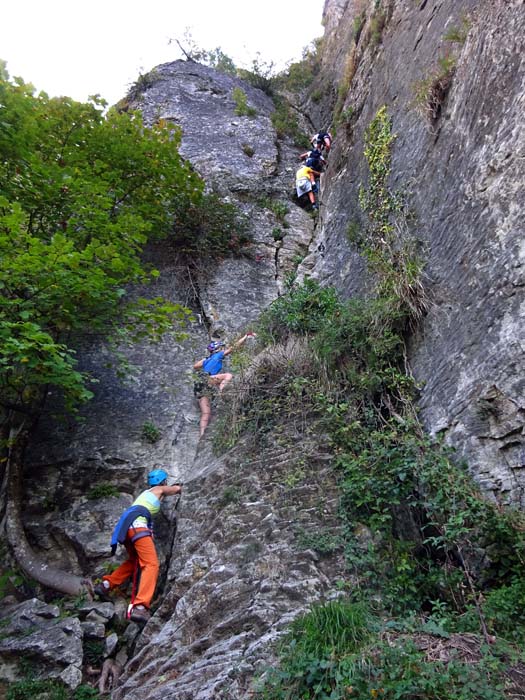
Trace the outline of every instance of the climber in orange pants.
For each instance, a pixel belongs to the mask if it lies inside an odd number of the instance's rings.
[[[149,528],[129,528],[128,538],[124,544],[129,557],[112,573],[103,577],[103,581],[107,581],[110,589],[120,586],[131,578],[137,575],[140,569],[140,584],[133,601],[133,607],[145,608],[149,610],[154,594],[159,571],[159,562],[153,539]],[[134,543],[130,541],[133,535],[146,531],[147,536],[137,539]]]
[[[110,600],[109,591],[133,578],[132,600],[128,610],[128,617],[135,622],[145,623],[149,620],[150,614],[149,610],[154,593],[159,572],[159,563],[153,539],[152,519],[160,510],[161,501],[165,496],[181,494],[182,487],[178,484],[171,486],[167,485],[168,474],[164,469],[156,468],[148,474],[148,484],[150,488],[140,494],[133,503],[121,516],[113,532],[111,544],[113,554],[119,543],[124,545],[129,557],[112,573],[102,577],[102,581],[94,587],[94,594],[104,600]],[[137,579],[140,569],[140,583],[137,591]]]

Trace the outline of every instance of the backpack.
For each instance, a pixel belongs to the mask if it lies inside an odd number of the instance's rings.
[[[312,138],[311,143],[316,145],[316,147],[321,149],[325,147],[324,138],[328,137],[331,143],[332,138],[330,133],[325,131],[321,131]]]

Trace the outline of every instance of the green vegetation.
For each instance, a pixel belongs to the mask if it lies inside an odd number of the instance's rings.
[[[45,700],[68,700],[68,692],[65,686],[58,681],[52,680],[41,680],[27,679],[10,684],[6,694],[6,700]]]
[[[297,118],[293,110],[287,101],[275,92],[273,99],[275,106],[275,110],[271,115],[272,124],[276,132],[277,136],[281,139],[286,135],[290,136],[293,140],[294,144],[299,147],[303,147],[308,141],[307,135],[300,129]]]
[[[73,696],[73,700],[95,700],[101,696],[96,689],[91,686],[84,684],[82,684],[75,689]]]
[[[187,28],[181,38],[170,39],[169,43],[173,42],[177,43],[182,52],[189,61],[193,61],[207,65],[227,74],[236,75],[237,69],[232,59],[219,47],[209,50],[199,47],[193,38],[191,31]]]
[[[114,485],[106,483],[100,483],[90,489],[86,497],[91,500],[95,500],[103,498],[114,497],[119,495],[119,491]]]
[[[366,13],[363,11],[357,15],[354,19],[353,24],[353,39],[356,44],[359,42],[359,39],[366,20]]]
[[[520,690],[520,674],[523,669],[514,651],[503,642],[492,652],[474,639],[455,642],[446,638],[432,637],[422,631],[411,635],[395,632],[362,604],[338,599],[303,616],[295,621],[280,647],[281,661],[279,668],[268,670],[255,697],[267,700],[290,700],[310,698],[320,700],[361,700],[365,698],[391,700],[409,699],[418,700],[503,700]]]
[[[24,579],[17,570],[10,569],[0,569],[0,600],[1,600],[8,595],[13,593],[24,583]],[[5,555],[5,552],[1,552]]]
[[[344,120],[341,118],[350,88],[353,79],[358,65],[358,56],[356,44],[354,41],[347,54],[343,74],[337,89],[337,100],[334,109],[334,124],[336,128],[334,131],[341,126]]]
[[[355,9],[356,13],[352,28],[352,39],[347,49],[344,69],[337,88],[337,97],[333,117],[333,134],[341,127],[349,128],[353,113],[353,106],[345,107],[350,93],[351,85],[365,50],[369,47],[373,53],[382,42],[383,34],[392,12],[393,4],[382,0],[375,0],[372,12],[367,23],[367,10],[364,2],[355,2]]]
[[[155,84],[159,77],[156,71],[154,69],[144,74],[139,74],[138,78],[132,85],[128,91],[126,98],[127,101],[140,99],[144,93]]]
[[[354,110],[353,106],[349,106],[341,112],[339,119],[339,125],[348,125],[352,120],[354,116]]]
[[[452,43],[457,43],[461,45],[465,43],[467,37],[471,27],[471,21],[469,17],[463,14],[460,25],[452,25],[443,36],[443,40]]]
[[[238,77],[254,87],[261,90],[272,98],[274,92],[273,79],[274,66],[273,62],[267,62],[263,60],[259,52],[257,52],[255,57],[251,63],[251,69],[238,68],[237,73]]]
[[[232,96],[236,106],[235,109],[235,114],[239,116],[244,116],[255,117],[257,113],[256,109],[248,105],[246,94],[241,88],[237,87],[232,90]]]
[[[224,489],[220,501],[220,507],[225,507],[230,504],[234,504],[239,503],[242,497],[242,492],[240,488],[236,486],[229,486]]]
[[[147,420],[142,426],[141,437],[143,440],[152,444],[156,443],[160,438],[162,433],[160,429],[153,423]]]
[[[391,307],[390,314],[414,326],[427,310],[428,302],[422,281],[424,262],[417,250],[417,242],[408,235],[403,198],[390,190],[388,182],[391,163],[391,150],[395,139],[386,107],[381,107],[365,132],[365,155],[369,168],[368,186],[360,186],[359,201],[363,212],[367,215],[368,221],[360,249],[377,281],[376,296]]]
[[[248,231],[247,219],[239,213],[238,209],[231,203],[223,202],[217,194],[211,192],[202,194],[194,206],[189,206],[176,217],[170,240],[176,255],[183,256],[184,261],[188,267],[209,267],[215,261],[228,256],[241,254],[243,250],[251,241]]]
[[[289,224],[286,220],[286,217],[289,211],[289,205],[285,202],[279,200],[271,199],[267,197],[262,197],[259,201],[260,206],[270,210],[274,215],[281,227],[285,229],[289,228]],[[275,232],[281,229],[274,228],[273,233],[275,241]]]
[[[260,340],[264,343],[283,341],[292,333],[304,335],[317,333],[321,331],[327,318],[331,317],[340,306],[336,291],[331,288],[322,288],[315,282],[307,278],[302,286],[294,289],[287,294],[277,299],[263,315],[261,321]]]
[[[277,220],[286,228],[286,223],[285,219],[287,214],[288,214],[289,208],[287,204],[283,202],[275,200],[271,200],[268,206],[274,214]]]
[[[372,15],[370,21],[370,43],[372,47],[374,47],[381,43],[383,33],[387,20],[387,12],[379,6],[377,6]]]
[[[177,154],[178,132],[165,123],[146,130],[138,115],[111,113],[105,118],[101,103],[78,104],[67,98],[52,99],[43,94],[34,97],[32,87],[19,81],[11,84],[5,71],[0,82],[0,117],[4,125],[0,138],[1,163],[0,210],[0,253],[4,263],[0,275],[0,383],[3,406],[29,412],[49,387],[59,387],[69,408],[91,396],[88,376],[76,370],[73,344],[80,332],[132,340],[147,337],[157,339],[174,325],[183,323],[190,312],[161,298],[129,300],[125,285],[149,282],[159,273],[142,265],[139,254],[149,237],[169,234],[173,213],[200,205],[203,184]]]
[[[322,52],[323,38],[317,38],[308,46],[303,50],[302,61],[291,63],[286,71],[284,71],[276,77],[276,84],[288,90],[296,92],[307,88],[311,85],[319,71],[320,65],[320,57]]]
[[[433,125],[440,117],[443,105],[451,85],[456,69],[457,59],[451,55],[446,55],[439,58],[437,66],[433,69],[429,76],[421,80],[416,82],[413,86],[414,97],[413,104],[417,111]]]
[[[103,664],[105,647],[104,642],[98,640],[88,639],[83,642],[84,657],[83,662],[94,667],[100,666]]]
[[[151,240],[164,238],[173,244],[179,257],[190,253],[193,260],[214,259],[239,251],[246,242],[245,225],[232,205],[222,203],[216,195],[205,193],[203,182],[179,153],[180,129],[164,119],[147,128],[139,115],[111,110],[104,115],[105,103],[95,97],[85,105],[66,98],[51,98],[18,79],[11,81],[2,63],[0,69],[0,298],[0,463],[9,462],[10,494],[22,493],[23,456],[25,444],[51,393],[56,412],[75,412],[79,404],[90,399],[95,378],[78,369],[75,353],[81,342],[107,342],[117,358],[125,346],[142,340],[157,341],[166,333],[181,337],[191,314],[187,308],[158,297],[147,298],[129,292],[157,279],[159,272],[143,262],[143,247]],[[47,570],[58,586],[75,586],[73,581]],[[30,559],[18,563],[36,575]],[[15,554],[25,549],[11,541]]]
[[[27,679],[10,683],[5,696],[7,700],[95,700],[101,697],[96,689],[88,685],[82,684],[72,691],[58,680],[38,680],[29,675]]]
[[[348,569],[348,587],[343,580],[341,586],[352,594],[307,613],[291,630],[280,650],[280,668],[264,675],[258,697],[270,699],[378,697],[452,700],[503,699],[503,687],[512,687],[512,663],[524,669],[519,648],[525,640],[525,624],[519,614],[524,602],[525,522],[522,514],[486,500],[452,451],[426,435],[419,424],[414,403],[419,388],[406,372],[404,337],[408,329],[417,325],[428,305],[423,283],[423,262],[408,229],[403,198],[389,188],[391,156],[395,138],[386,108],[379,109],[365,134],[365,155],[370,173],[359,194],[363,224],[352,223],[351,236],[366,261],[374,282],[374,292],[366,299],[341,300],[335,291],[308,279],[300,286],[291,285],[262,315],[258,337],[267,348],[259,357],[257,367],[233,400],[227,420],[231,439],[242,434],[244,450],[278,442],[295,450],[301,439],[315,434],[333,454],[334,477],[341,492],[341,527],[315,533],[298,533],[297,546],[318,546],[325,557],[344,550]],[[421,635],[428,635],[448,653],[434,657]],[[291,466],[284,483],[293,490],[298,472]],[[471,643],[469,654],[461,652],[466,639]]]
[[[307,532],[303,530],[299,530],[297,535],[298,539],[298,544],[300,548],[311,549],[322,555],[328,555],[332,554],[337,550],[341,548],[343,544],[343,540],[339,533],[335,533],[330,530],[325,530],[314,532]],[[292,487],[294,483],[288,485]]]
[[[217,70],[230,75],[236,75],[236,67],[232,59],[228,55],[223,52],[221,48],[217,47],[209,51],[208,50],[205,60],[206,63]]]

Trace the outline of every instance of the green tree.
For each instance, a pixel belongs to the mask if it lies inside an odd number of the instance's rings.
[[[50,98],[19,79],[10,82],[4,64],[0,69],[0,467],[8,474],[6,530],[21,568],[41,583],[74,594],[81,586],[79,578],[52,571],[37,559],[24,538],[20,519],[21,477],[25,447],[50,392],[61,395],[67,411],[91,397],[90,383],[95,380],[76,368],[75,348],[85,334],[122,341],[143,338],[158,339],[163,332],[180,326],[190,311],[161,299],[129,298],[129,284],[145,284],[159,273],[146,267],[141,260],[142,248],[150,237],[168,235],[178,217],[203,199],[203,182],[178,155],[179,131],[164,121],[146,129],[139,114],[104,113],[104,102],[96,98],[85,104],[66,98]]]
[[[224,73],[231,75],[236,75],[236,67],[232,59],[228,55],[224,53],[220,47],[217,47],[207,52],[207,64],[216,69]]]

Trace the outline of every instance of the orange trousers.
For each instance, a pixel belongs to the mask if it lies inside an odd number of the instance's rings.
[[[159,563],[152,536],[145,536],[132,543],[130,537],[148,528],[129,528],[125,545],[129,557],[116,570],[109,575],[103,576],[103,580],[109,581],[110,589],[121,585],[132,578],[137,564],[140,569],[140,583],[132,605],[142,605],[149,609],[154,594],[159,572]]]

